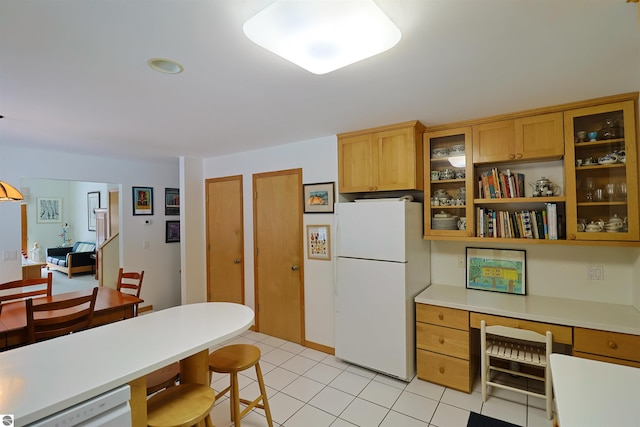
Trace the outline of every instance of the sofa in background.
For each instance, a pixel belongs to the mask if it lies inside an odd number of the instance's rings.
[[[91,242],[76,242],[73,247],[61,247],[47,248],[46,253],[46,257],[47,269],[59,270],[66,273],[70,279],[73,273],[84,272],[93,272],[95,265],[95,258],[96,244]]]

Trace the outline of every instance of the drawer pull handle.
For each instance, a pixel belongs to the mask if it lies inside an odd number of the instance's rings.
[[[612,341],[610,341],[609,340],[608,345],[611,349],[617,349],[617,347],[618,347],[616,343]]]
[[[444,338],[440,337],[438,340],[440,344],[444,344]]]
[[[438,319],[441,320],[445,319],[444,318],[444,317],[443,313],[439,313],[438,315]]]
[[[445,369],[444,367],[440,367],[439,370],[440,373],[443,374],[445,373]]]

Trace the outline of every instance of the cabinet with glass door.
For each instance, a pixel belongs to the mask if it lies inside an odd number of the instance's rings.
[[[424,133],[425,195],[425,219],[424,230],[425,236],[443,236],[467,238],[474,235],[473,200],[474,193],[473,178],[471,135],[471,126],[458,128],[432,131]]]
[[[638,212],[638,174],[636,136],[636,123],[637,99],[608,104],[591,106],[564,112],[565,138],[565,176],[567,189],[573,189],[567,195],[567,240],[606,241],[636,241],[640,239],[640,230]]]

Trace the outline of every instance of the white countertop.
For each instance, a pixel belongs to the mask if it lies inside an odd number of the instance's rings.
[[[640,425],[640,408],[639,404],[640,388],[640,369],[614,364],[553,353],[550,357],[552,378],[557,409],[558,420],[560,427],[600,427],[609,426],[628,427]]]
[[[456,286],[438,285],[432,285],[415,297],[415,302],[459,309],[476,312],[543,322],[570,326],[574,326],[607,331],[640,335],[640,312],[630,305],[603,303],[530,295],[517,295],[470,289]]]
[[[66,336],[0,353],[0,414],[14,414],[17,426],[23,426],[129,382],[164,366],[211,347],[248,329],[253,322],[254,314],[250,308],[239,304],[223,303],[200,303],[178,306]]]

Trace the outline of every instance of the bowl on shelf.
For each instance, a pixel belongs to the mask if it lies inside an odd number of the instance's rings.
[[[590,132],[588,133],[589,141],[596,141],[598,136],[598,132]]]
[[[438,158],[440,158],[447,157],[449,153],[449,150],[445,148],[434,148],[436,149],[432,149],[432,153],[433,157]]]

